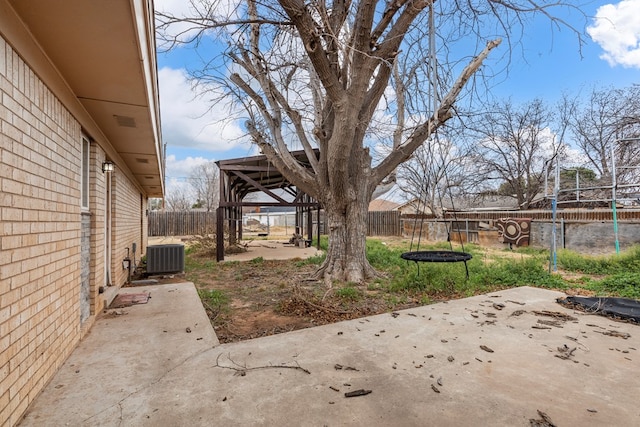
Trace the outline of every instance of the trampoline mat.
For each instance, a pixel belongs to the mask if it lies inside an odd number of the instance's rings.
[[[633,299],[624,298],[594,297],[585,297],[569,296],[557,300],[560,304],[566,306],[584,311],[584,312],[603,315],[609,317],[640,323],[640,301]]]

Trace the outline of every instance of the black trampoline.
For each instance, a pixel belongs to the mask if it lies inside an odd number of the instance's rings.
[[[401,254],[401,258],[409,261],[420,262],[465,262],[472,259],[472,255],[466,252],[446,251],[442,250],[440,251],[412,251]]]

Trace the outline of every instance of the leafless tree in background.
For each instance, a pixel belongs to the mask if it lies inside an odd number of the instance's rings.
[[[162,209],[163,205],[163,200],[160,198],[150,198],[148,202],[148,209],[154,211],[156,211]]]
[[[527,209],[536,196],[543,190],[545,166],[546,161],[560,155],[566,146],[558,139],[556,133],[552,131],[552,111],[539,98],[522,105],[515,105],[510,101],[499,102],[492,105],[470,125],[471,134],[477,142],[476,150],[480,175],[498,184],[499,191],[502,195],[514,197],[520,209]]]
[[[640,85],[635,85],[627,88],[617,89],[611,88],[592,91],[587,101],[580,103],[571,118],[571,128],[577,145],[588,160],[584,166],[595,171],[599,178],[599,184],[604,186],[611,185],[612,178],[613,152],[617,169],[616,173],[618,182],[622,185],[633,182],[640,183]]]
[[[178,187],[174,187],[166,191],[164,200],[165,204],[165,209],[169,211],[184,211],[191,210],[194,203],[194,200],[189,191],[183,185]]]
[[[469,183],[466,177],[474,172],[467,169],[468,160],[467,153],[463,151],[445,136],[440,136],[417,149],[408,161],[398,167],[398,180],[404,192],[412,199],[417,199],[417,208],[422,211],[431,212],[437,216],[442,217],[444,208],[455,207],[454,196],[457,201],[467,192]]]
[[[214,211],[218,207],[220,190],[219,187],[219,171],[214,161],[211,161],[195,167],[190,176],[190,183],[195,191],[197,199],[196,203],[200,208],[204,209],[208,212]]]

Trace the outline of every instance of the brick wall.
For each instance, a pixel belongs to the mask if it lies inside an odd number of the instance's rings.
[[[142,254],[146,254],[146,249],[148,245],[148,238],[149,208],[148,203],[149,201],[147,197],[143,198],[142,213],[143,214],[142,219],[142,230],[141,228],[142,234],[141,238],[142,240],[142,247],[140,253]]]
[[[106,284],[104,263],[105,257],[105,230],[106,176],[101,170],[102,164],[106,159],[104,151],[96,144],[91,144],[90,157],[90,188],[89,197],[91,233],[90,251],[91,255],[89,262],[90,266],[89,279],[89,284],[90,312],[94,315],[102,310],[104,305],[104,301],[98,289]],[[92,322],[87,322],[86,327],[90,326]]]
[[[122,262],[128,254],[133,266],[134,257],[132,243],[136,243],[136,262],[139,262],[143,249],[143,242],[140,228],[144,217],[143,203],[141,199],[140,191],[129,181],[123,175],[118,173],[117,167],[112,177],[113,183],[112,205],[113,243],[114,250],[112,258],[112,265],[113,283],[119,286],[127,282],[128,276],[128,271],[123,269]]]
[[[80,339],[80,192],[81,126],[8,44],[0,37],[0,318],[0,425],[14,425],[29,404],[66,358]]]
[[[11,47],[0,36],[0,426],[12,426],[16,424],[30,403],[52,377],[93,323],[105,304],[105,295],[99,291],[106,285],[105,268],[105,232],[108,178],[100,169],[107,156],[100,144],[91,141],[89,164],[89,210],[81,211],[81,178],[82,126]],[[119,286],[126,282],[129,272],[121,267],[128,247],[133,261],[132,242],[138,246],[135,258],[138,263],[146,247],[147,199],[117,166],[111,177],[111,283]],[[81,306],[81,279],[88,287],[88,302]],[[82,222],[88,243],[82,248]]]

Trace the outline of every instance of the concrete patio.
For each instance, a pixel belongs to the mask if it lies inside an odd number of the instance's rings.
[[[212,425],[399,426],[526,426],[543,411],[557,426],[639,426],[638,379],[640,372],[640,327],[566,309],[554,302],[562,293],[526,287],[241,342],[220,345],[200,303],[192,283],[125,288],[120,292],[151,293],[149,303],[106,312],[27,412],[21,426],[208,426]],[[359,390],[372,391],[364,395],[345,398],[345,393]],[[558,316],[558,312],[574,316],[575,321]]]

